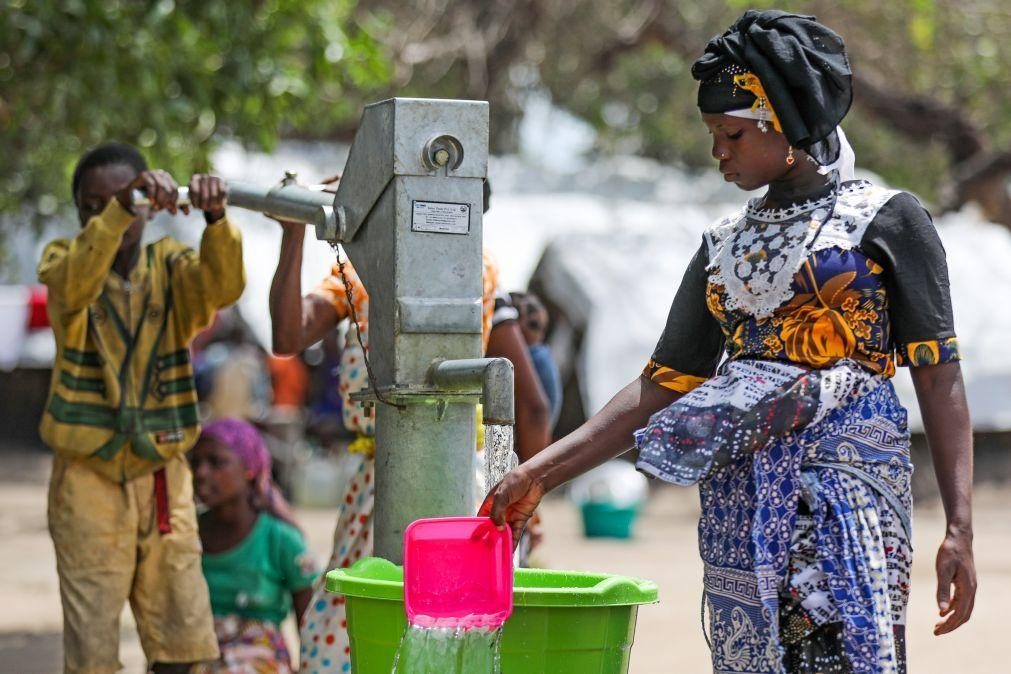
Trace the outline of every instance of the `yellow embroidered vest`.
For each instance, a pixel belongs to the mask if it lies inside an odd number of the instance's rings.
[[[197,400],[188,346],[190,339],[213,318],[214,310],[237,299],[244,286],[240,235],[226,220],[207,228],[199,257],[194,250],[169,237],[148,245],[127,281],[105,269],[70,268],[64,259],[82,254],[74,249],[79,242],[55,241],[45,252],[39,275],[50,285],[49,311],[57,344],[48,404],[39,429],[43,439],[56,452],[86,463],[91,469],[114,481],[123,482],[155,470],[167,459],[191,448],[199,434]],[[75,282],[100,288],[97,298],[76,309],[65,305],[73,304]]]

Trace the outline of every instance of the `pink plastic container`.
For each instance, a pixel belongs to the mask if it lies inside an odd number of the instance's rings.
[[[418,520],[409,525],[405,533],[404,558],[404,586],[405,608],[409,624],[423,627],[499,628],[511,614],[513,606],[513,577],[511,536],[507,527],[500,531],[488,517],[456,517]]]

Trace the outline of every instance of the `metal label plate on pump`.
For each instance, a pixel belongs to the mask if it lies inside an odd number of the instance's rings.
[[[424,201],[413,201],[412,222],[411,231],[450,234],[468,234],[470,222],[470,204],[459,203]]]

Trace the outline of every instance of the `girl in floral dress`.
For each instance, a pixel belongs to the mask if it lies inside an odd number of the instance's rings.
[[[777,11],[749,11],[721,36],[712,39],[693,68],[703,120],[713,137],[712,153],[725,179],[748,191],[768,187],[764,195],[707,229],[673,301],[665,329],[645,370],[583,426],[508,475],[488,496],[482,509],[518,533],[546,491],[637,444],[639,470],[674,484],[698,485],[702,508],[698,541],[704,564],[704,605],[714,673],[905,672],[905,616],[909,590],[911,498],[908,419],[890,381],[897,365],[910,366],[949,523],[937,556],[939,635],[969,620],[976,586],[971,544],[971,430],[958,361],[944,252],[928,214],[913,196],[853,178],[853,155],[839,126],[851,103],[851,76],[842,38],[813,19]]]

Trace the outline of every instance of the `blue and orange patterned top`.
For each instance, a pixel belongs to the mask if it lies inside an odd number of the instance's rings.
[[[665,387],[685,393],[712,376],[722,358],[777,360],[822,370],[848,358],[876,374],[891,377],[897,365],[922,366],[959,360],[958,345],[954,330],[945,253],[928,213],[911,194],[880,188],[866,181],[850,181],[808,202],[780,210],[759,210],[754,199],[741,211],[706,230],[703,243],[689,265],[673,303],[665,329],[643,374]]]

